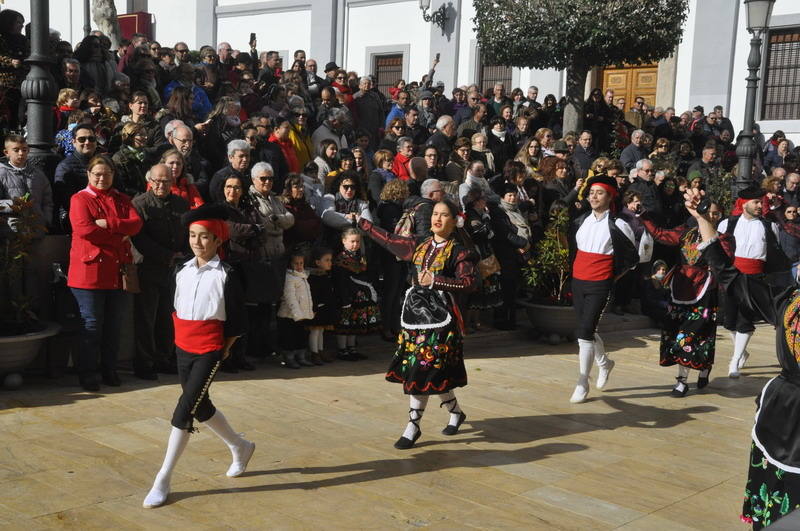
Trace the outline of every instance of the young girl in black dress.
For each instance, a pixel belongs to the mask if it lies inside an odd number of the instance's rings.
[[[342,232],[342,241],[343,249],[335,258],[333,268],[334,287],[341,310],[334,332],[337,336],[338,352],[337,356],[341,359],[349,361],[356,361],[367,358],[356,350],[356,335],[365,335],[379,328],[381,321],[381,316],[377,301],[377,293],[372,284],[367,269],[367,262],[362,250],[361,234],[356,228],[348,228]]]
[[[338,307],[331,274],[333,262],[333,251],[326,247],[316,247],[312,252],[311,262],[314,268],[309,271],[308,281],[310,286],[313,303],[314,317],[309,323],[309,349],[311,353],[311,361],[318,365],[324,362],[333,362],[335,358],[324,350],[324,331],[333,329],[338,320]]]

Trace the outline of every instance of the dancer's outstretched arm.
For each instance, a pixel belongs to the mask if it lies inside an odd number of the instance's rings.
[[[406,237],[391,233],[375,225],[370,221],[363,217],[359,217],[358,226],[368,236],[379,245],[403,261],[411,261],[416,247],[416,242],[414,238]]]

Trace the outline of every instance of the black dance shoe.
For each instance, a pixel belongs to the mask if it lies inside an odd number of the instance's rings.
[[[363,360],[368,359],[368,356],[360,352],[354,347],[348,347],[348,351],[351,357],[353,357],[357,360]]]
[[[702,389],[706,387],[709,383],[710,369],[709,370],[705,377],[698,377],[697,386],[698,389]]]
[[[82,388],[86,391],[93,392],[97,392],[100,390],[100,386],[95,375],[90,373],[85,374],[79,374],[79,382]]]
[[[464,412],[459,412],[459,418],[456,425],[452,425],[448,424],[442,431],[441,434],[449,436],[457,434],[460,427],[467,417]]]
[[[359,357],[353,356],[349,350],[345,348],[346,349],[339,349],[336,357],[341,360],[354,362],[358,361]]]
[[[394,448],[404,450],[413,448],[416,442],[421,436],[421,430],[417,427],[417,431],[412,440],[402,436],[394,443]]]
[[[677,398],[681,398],[685,397],[688,392],[689,387],[687,383],[679,379],[678,382],[671,392],[671,396]],[[683,389],[681,391],[680,386],[683,385]]]
[[[102,373],[102,380],[103,384],[108,386],[117,387],[121,386],[121,381],[116,371],[107,371]]]

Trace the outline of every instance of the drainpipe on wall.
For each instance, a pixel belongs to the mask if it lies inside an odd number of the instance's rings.
[[[332,56],[337,63],[341,68],[345,68],[344,61],[344,36],[345,28],[346,0],[334,0],[335,4],[334,8],[334,12],[336,16],[335,26],[336,30],[336,38],[333,44]]]

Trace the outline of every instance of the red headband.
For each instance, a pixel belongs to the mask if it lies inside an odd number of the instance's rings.
[[[229,231],[227,223],[225,221],[217,219],[208,219],[206,220],[200,220],[194,221],[190,224],[195,224],[200,225],[206,228],[211,232],[219,239],[223,242],[229,240]]]
[[[618,193],[618,188],[605,183],[599,182],[591,183],[590,189],[594,186],[598,186],[602,188],[608,192],[613,198],[617,197]]]

